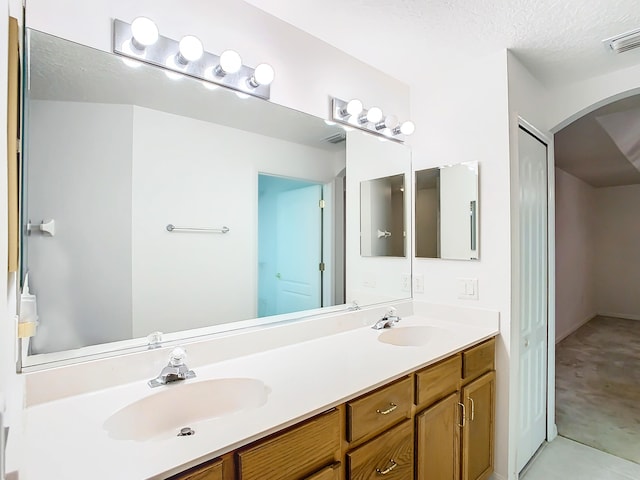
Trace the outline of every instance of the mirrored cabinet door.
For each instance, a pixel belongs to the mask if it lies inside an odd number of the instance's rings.
[[[415,216],[415,235],[416,257],[468,260],[479,259],[479,235],[478,162],[465,162],[459,164],[443,166],[416,171]]]

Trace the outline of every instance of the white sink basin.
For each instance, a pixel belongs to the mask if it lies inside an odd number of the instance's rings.
[[[424,346],[434,338],[441,330],[437,327],[425,326],[410,326],[406,327],[393,327],[385,331],[378,336],[378,341],[385,343],[398,346]]]
[[[248,378],[226,378],[200,381],[190,381],[178,382],[158,387],[156,392],[124,407],[109,417],[103,425],[112,439],[144,441],[159,437],[176,436],[183,427],[192,427],[198,433],[194,424],[201,421],[259,407],[265,404],[270,390],[261,380]]]

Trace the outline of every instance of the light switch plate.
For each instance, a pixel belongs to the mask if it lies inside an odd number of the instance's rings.
[[[411,275],[407,274],[402,274],[401,277],[401,291],[409,293],[410,291],[411,293]]]
[[[478,290],[478,278],[458,278],[458,298],[463,299],[470,299],[477,300],[479,299]]]

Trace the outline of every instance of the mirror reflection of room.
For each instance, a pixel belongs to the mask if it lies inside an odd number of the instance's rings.
[[[35,363],[46,362],[46,355],[86,348],[118,348],[135,338],[143,346],[151,333],[195,335],[238,328],[241,322],[317,313],[321,308],[353,304],[366,305],[411,296],[401,288],[400,273],[388,284],[369,280],[389,274],[389,267],[351,263],[351,274],[347,276],[347,258],[361,255],[346,251],[351,243],[359,247],[359,238],[348,232],[349,224],[359,229],[360,209],[359,184],[377,154],[381,164],[405,175],[411,170],[408,149],[395,142],[383,142],[369,133],[353,132],[347,143],[347,133],[340,125],[266,101],[209,85],[187,76],[178,80],[152,65],[139,65],[134,69],[117,56],[38,32],[29,30],[29,81],[25,101],[25,151],[23,223],[35,226],[23,238],[22,279],[28,274],[30,291],[37,295],[39,327],[29,342],[29,354]],[[410,272],[402,234],[391,239],[404,262],[397,270]],[[353,179],[353,197],[347,191],[347,170]],[[369,278],[365,292],[358,285],[362,277]],[[384,231],[395,230],[397,225],[385,225]],[[396,222],[406,223],[403,213]],[[49,232],[39,223],[52,226]]]
[[[466,260],[479,258],[478,214],[479,210],[478,197],[478,162],[465,162],[463,163],[426,169],[416,171],[415,184],[415,239],[416,257]]]
[[[373,256],[386,256],[405,257],[404,197],[405,183],[403,174],[395,175],[361,182],[360,186],[361,198],[361,255],[366,257]]]

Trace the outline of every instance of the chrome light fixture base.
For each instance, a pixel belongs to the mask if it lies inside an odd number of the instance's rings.
[[[133,40],[131,24],[118,19],[114,19],[113,30],[113,52],[123,56],[140,62],[152,64],[174,72],[179,73],[222,86],[250,95],[266,99],[270,99],[270,85],[261,85],[251,81],[254,77],[255,69],[243,64],[237,73],[217,75],[215,71],[220,62],[220,56],[205,51],[198,60],[182,63],[176,60],[179,56],[179,42],[170,38],[160,35],[155,43],[142,49],[138,47]]]
[[[371,122],[367,120],[367,110],[363,110],[358,114],[348,114],[347,109],[348,102],[333,96],[331,108],[331,119],[336,122],[351,127],[366,131],[385,139],[401,143],[404,143],[406,136],[398,131],[400,129],[380,128],[380,122]]]

